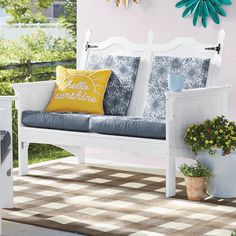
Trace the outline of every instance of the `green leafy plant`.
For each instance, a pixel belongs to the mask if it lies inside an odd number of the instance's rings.
[[[70,40],[58,38],[50,38],[46,36],[44,32],[40,31],[33,34],[34,35],[23,36],[13,41],[5,40],[0,40],[0,65],[7,65],[17,63],[22,63],[26,65],[22,68],[11,70],[0,70],[0,95],[13,95],[14,93],[11,87],[11,83],[26,82],[30,77],[30,81],[38,81],[51,80],[55,79],[55,66],[34,68],[29,69],[31,70],[26,69],[27,63],[35,62],[54,61],[73,59],[75,58],[74,42]],[[50,145],[45,145],[31,144],[29,150],[29,163],[34,163],[67,156],[72,154],[68,153]],[[17,111],[13,104],[13,141],[14,163],[15,168],[18,164],[18,151],[17,144],[18,140]],[[69,68],[75,68],[75,64],[71,64]]]
[[[46,21],[46,18],[41,14],[41,10],[46,9],[52,4],[53,0],[4,0],[0,0],[0,8],[4,9],[11,17],[10,22],[13,23],[38,23],[38,22],[42,23]],[[31,13],[33,9],[34,13]]]
[[[66,0],[65,9],[65,16],[62,17],[62,22],[64,26],[68,29],[71,35],[74,39],[76,39],[77,29],[77,0]]]
[[[209,154],[213,155],[219,150],[221,150],[223,156],[228,155],[234,151],[236,147],[236,126],[234,121],[229,121],[223,116],[219,116],[211,120],[207,120],[200,124],[191,125],[186,131],[184,135],[184,140],[186,144],[190,147],[192,151],[196,154],[201,151],[209,151]]]
[[[190,165],[185,164],[181,165],[179,169],[180,169],[181,173],[185,176],[192,177],[210,177],[212,175],[212,171],[198,161],[196,161],[198,162]]]
[[[23,66],[25,77],[32,78],[33,74],[33,70],[31,64],[33,62],[53,61],[60,60],[74,59],[76,55],[75,54],[75,44],[73,40],[64,39],[60,38],[55,38],[49,37],[41,30],[39,30],[30,35],[24,35],[14,40],[3,40],[0,45],[0,63],[4,65],[5,64],[19,63],[25,65]],[[2,80],[1,75],[7,74],[0,72],[0,81]]]

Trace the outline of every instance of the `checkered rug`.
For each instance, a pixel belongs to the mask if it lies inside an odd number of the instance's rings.
[[[14,188],[15,194],[15,208],[12,210],[4,210],[3,215],[4,219],[12,221],[67,231],[80,233],[85,235],[112,236],[118,235],[147,236],[159,236],[163,235],[180,236],[221,235],[225,236],[230,235],[232,231],[236,230],[236,199],[208,199],[202,202],[191,202],[186,200],[185,186],[182,178],[177,179],[178,195],[174,198],[166,199],[164,195],[165,178],[162,176],[147,174],[103,168],[97,166],[85,165],[76,165],[60,163],[56,163],[32,169],[29,175],[24,177],[15,176]]]

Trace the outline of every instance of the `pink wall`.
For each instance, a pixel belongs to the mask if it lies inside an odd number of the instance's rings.
[[[147,34],[149,29],[154,29],[156,33],[158,42],[167,42],[176,37],[193,37],[203,42],[211,43],[217,40],[217,33],[222,27],[226,32],[225,53],[223,62],[223,66],[221,76],[224,83],[233,85],[229,103],[230,118],[236,120],[236,109],[235,105],[236,97],[236,6],[235,1],[232,6],[226,8],[228,14],[227,18],[221,19],[222,23],[218,26],[212,23],[205,29],[202,27],[193,27],[190,19],[184,19],[181,17],[182,9],[180,10],[175,8],[175,3],[179,0],[141,0],[141,5],[137,6],[131,3],[129,9],[122,8],[118,9],[112,4],[113,0],[108,1],[106,0],[78,0],[78,34],[80,53],[84,39],[85,32],[87,29],[91,29],[93,33],[93,41],[101,41],[110,36],[125,36],[132,41],[141,43],[146,41]]]

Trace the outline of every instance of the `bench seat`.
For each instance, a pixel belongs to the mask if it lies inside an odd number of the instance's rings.
[[[0,148],[1,152],[1,164],[3,164],[4,160],[5,160],[9,150],[11,142],[11,138],[9,132],[5,131],[0,131],[0,140],[1,150]]]
[[[157,119],[151,118],[138,117],[138,118],[133,117],[113,116],[98,116],[96,117],[91,117],[90,122],[90,132],[105,134],[114,135],[128,136],[133,137],[150,138],[159,139],[165,139],[166,135],[166,131],[165,122],[161,121]]]
[[[160,139],[165,139],[166,136],[165,123],[154,118],[149,118],[137,117],[139,118],[124,116],[105,116],[93,115],[77,113],[61,113],[51,112],[29,111],[24,111],[22,114],[22,123],[28,127],[32,127],[52,129],[72,131],[83,132],[89,132],[105,134],[147,138]]]
[[[89,132],[89,122],[92,115],[88,114],[74,113],[49,112],[31,111],[24,111],[22,114],[22,124],[29,127],[45,128],[50,129],[64,130],[71,131],[85,132]]]

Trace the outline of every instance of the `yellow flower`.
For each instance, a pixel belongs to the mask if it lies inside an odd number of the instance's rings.
[[[216,136],[219,132],[217,131],[215,131]]]
[[[221,133],[223,133],[223,130],[221,129],[218,131]]]
[[[195,137],[192,139],[195,141],[198,139]]]
[[[210,142],[207,140],[205,140],[205,144],[208,144]]]
[[[233,132],[232,130],[231,135],[234,135],[234,131]]]
[[[213,144],[213,140],[208,141],[211,143],[209,144]]]

